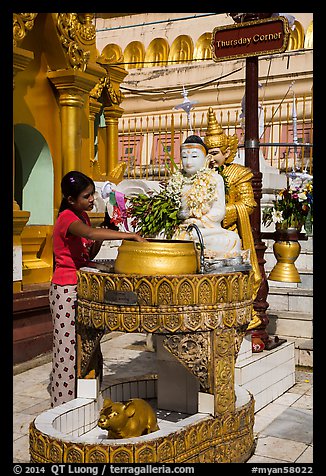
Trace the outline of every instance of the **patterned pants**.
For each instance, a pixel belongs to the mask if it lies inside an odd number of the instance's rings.
[[[50,307],[53,325],[53,352],[52,363],[51,386],[51,406],[54,407],[76,398],[76,335],[75,320],[77,308],[77,285],[70,285],[62,286],[51,283],[49,294]]]

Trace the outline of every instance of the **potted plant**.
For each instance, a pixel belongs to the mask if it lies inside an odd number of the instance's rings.
[[[313,180],[311,176],[307,174],[295,174],[295,178],[292,179],[288,187],[279,191],[271,207],[266,207],[263,211],[263,215],[262,220],[264,225],[269,226],[272,222],[276,224],[276,229],[286,230],[292,228],[296,228],[300,233],[302,226],[306,226],[307,219],[309,223],[309,228],[313,218],[312,212],[313,208]]]
[[[313,220],[313,179],[311,175],[304,173],[292,173],[290,176],[290,182],[288,186],[278,192],[272,206],[264,208],[262,216],[262,221],[265,226],[269,226],[272,222],[275,224],[275,242],[273,248],[277,263],[269,275],[269,279],[278,281],[289,282],[301,282],[298,272],[294,265],[294,263],[300,253],[301,247],[298,241],[298,235],[304,225],[306,233],[311,233]]]

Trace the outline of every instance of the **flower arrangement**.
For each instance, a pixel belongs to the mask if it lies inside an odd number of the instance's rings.
[[[171,239],[178,226],[182,221],[178,214],[180,206],[178,202],[178,197],[171,196],[165,184],[161,184],[162,190],[159,192],[149,192],[149,195],[141,194],[135,197],[130,198],[127,210],[128,216],[132,218],[131,224],[134,228],[136,232],[141,232],[142,236],[147,237],[153,237],[163,233],[167,239]]]
[[[279,191],[273,201],[273,206],[267,207],[263,210],[262,221],[265,226],[269,226],[271,223],[275,223],[277,228],[287,229],[288,228],[296,228],[301,231],[302,226],[305,226],[306,232],[310,232],[311,227],[313,220],[313,181],[312,176],[304,173],[294,173],[290,174],[291,182],[285,189]]]
[[[182,214],[182,190],[185,185],[189,186],[185,200],[188,215],[199,218],[208,211],[209,207],[217,192],[216,187],[216,183],[213,178],[214,170],[205,168],[201,168],[197,173],[190,177],[185,176],[181,170],[174,173],[166,184],[161,184],[162,190],[159,192],[153,192],[148,195],[141,194],[136,197],[131,198],[128,208],[128,216],[133,218],[131,224],[135,227],[136,231],[141,231],[143,236],[155,236],[161,233],[168,239],[171,239],[179,226],[183,222],[184,218]]]

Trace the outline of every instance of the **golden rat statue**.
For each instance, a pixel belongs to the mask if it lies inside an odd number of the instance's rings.
[[[109,399],[105,399],[98,422],[98,426],[102,429],[108,430],[108,438],[116,439],[134,437],[145,435],[155,431],[159,430],[156,414],[148,402],[142,399],[137,398],[133,398],[124,403],[120,402],[114,402]]]

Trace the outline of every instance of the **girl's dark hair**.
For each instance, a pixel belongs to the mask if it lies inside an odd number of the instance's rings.
[[[95,190],[95,185],[93,180],[89,177],[82,173],[78,171],[70,171],[62,178],[61,185],[61,189],[63,196],[58,213],[60,213],[64,210],[70,207],[67,199],[70,196],[75,199],[79,196],[82,191],[90,185],[92,185],[94,192]]]

